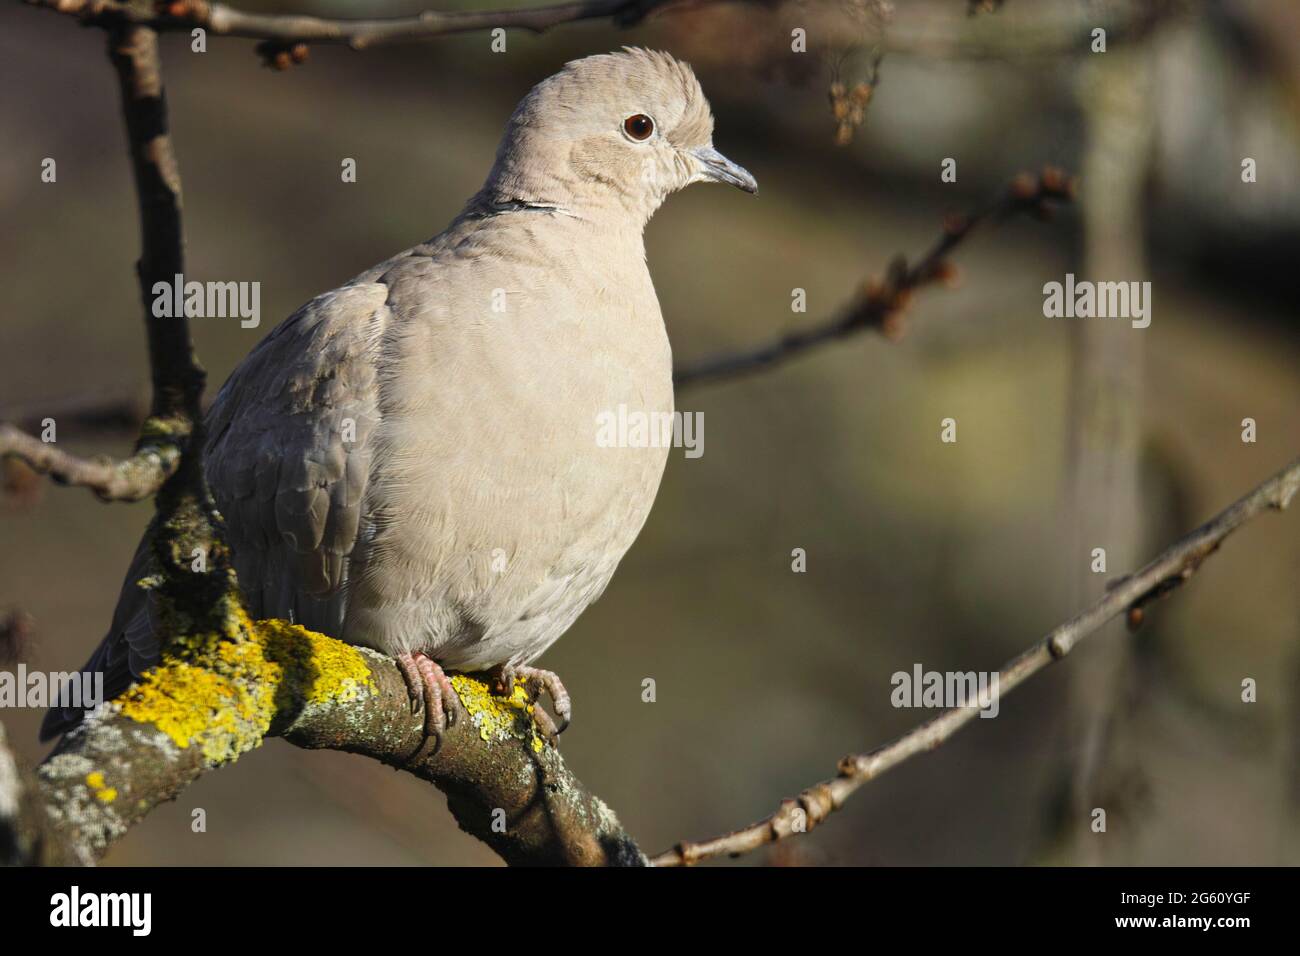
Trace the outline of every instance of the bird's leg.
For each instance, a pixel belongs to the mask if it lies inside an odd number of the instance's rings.
[[[569,726],[572,714],[571,699],[561,680],[554,672],[534,667],[505,664],[494,669],[494,676],[501,691],[507,694],[511,692],[517,678],[521,677],[530,682],[534,682],[550,695],[555,711],[561,722],[558,729],[545,711],[539,709],[534,712],[534,716],[546,735],[553,740]]]
[[[517,674],[528,680],[535,680],[549,693],[556,713],[561,722],[555,731],[557,735],[567,729],[572,717],[572,708],[570,696],[557,674],[551,671],[529,666],[522,666],[517,669]]]
[[[458,699],[455,691],[445,673],[439,665],[425,654],[419,651],[400,655],[396,659],[405,679],[411,696],[413,713],[420,704],[424,707],[426,736],[432,738],[441,734],[449,724],[454,724]]]

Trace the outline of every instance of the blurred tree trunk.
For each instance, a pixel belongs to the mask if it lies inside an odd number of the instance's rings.
[[[1068,559],[1074,569],[1069,604],[1077,608],[1099,596],[1107,581],[1132,571],[1142,560],[1143,519],[1139,499],[1143,354],[1147,330],[1133,328],[1126,319],[1084,318],[1071,320],[1066,508]],[[1086,127],[1081,196],[1085,236],[1081,281],[1145,281],[1144,200],[1151,159],[1154,121],[1151,41],[1091,55],[1080,71],[1078,93]],[[1123,805],[1129,771],[1117,757],[1117,722],[1130,689],[1132,646],[1124,633],[1114,633],[1086,648],[1072,664],[1063,753],[1068,756],[1063,836],[1067,853],[1077,863],[1115,863],[1114,848],[1126,845],[1114,828],[1134,808]],[[1105,809],[1109,835],[1092,832],[1093,810]],[[1092,571],[1095,548],[1105,548],[1106,572]],[[1107,627],[1122,632],[1125,623],[1116,620]]]

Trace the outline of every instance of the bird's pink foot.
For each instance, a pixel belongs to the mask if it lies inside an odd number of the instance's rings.
[[[423,706],[426,737],[433,738],[439,736],[449,724],[454,724],[458,705],[458,697],[447,676],[438,664],[421,651],[399,655],[396,659],[406,681],[411,697],[413,712],[418,712],[418,707]]]
[[[553,742],[570,724],[572,713],[571,699],[561,680],[554,672],[529,666],[499,665],[493,672],[499,692],[510,693],[518,677],[536,685],[538,697],[542,688],[550,695],[555,712],[561,724],[557,727],[546,712],[538,707],[534,712],[534,717],[545,735]]]

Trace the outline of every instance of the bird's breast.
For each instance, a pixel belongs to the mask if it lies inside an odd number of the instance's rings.
[[[569,264],[557,271],[518,261],[480,270],[471,262],[458,282],[443,284],[438,298],[417,297],[418,306],[392,296],[399,317],[383,348],[381,423],[368,499],[374,530],[358,566],[349,615],[397,632],[377,644],[388,651],[411,642],[425,650],[461,648],[463,662],[492,663],[481,655],[464,659],[465,646],[495,640],[519,657],[518,642],[550,643],[603,588],[650,512],[668,453],[663,431],[610,433],[610,418],[660,423],[673,415],[671,355],[659,308],[642,262],[623,275]]]

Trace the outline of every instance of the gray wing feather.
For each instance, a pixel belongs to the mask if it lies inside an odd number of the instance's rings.
[[[236,570],[251,615],[290,618],[310,628],[337,636],[344,615],[350,556],[362,530],[364,502],[372,455],[371,437],[379,418],[378,380],[373,346],[388,320],[387,287],[375,281],[344,286],[309,302],[267,336],[236,369],[219,393],[207,417],[206,474],[218,508],[226,519]],[[115,698],[159,658],[157,604],[137,582],[149,573],[151,559],[145,535],[126,576],[109,632],[82,671],[104,672],[106,697]],[[65,732],[80,723],[82,711],[56,708],[47,713],[41,732],[42,741]]]

